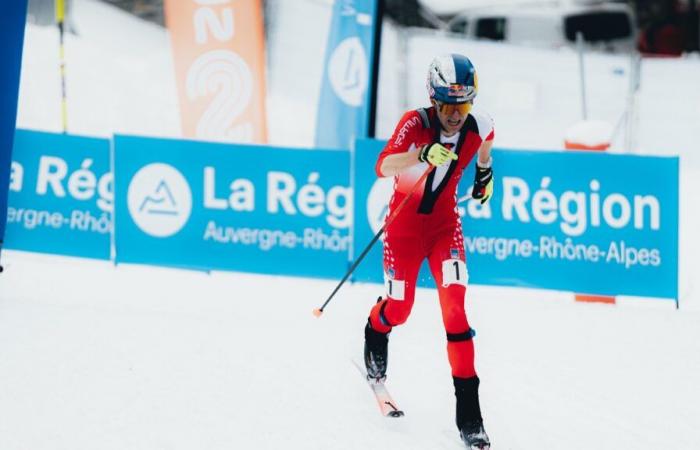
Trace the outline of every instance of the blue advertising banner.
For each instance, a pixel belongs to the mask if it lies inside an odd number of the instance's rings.
[[[676,299],[678,292],[678,180],[679,161],[677,157],[653,157],[585,152],[545,152],[494,150],[495,193],[489,204],[481,205],[470,198],[474,167],[464,174],[459,191],[459,207],[462,218],[470,282],[480,284],[542,288],[605,295],[628,295]],[[359,140],[356,145],[354,186],[356,194],[354,249],[356,255],[372,237],[381,225],[392,188],[391,179],[376,179],[373,167],[377,155],[384,143],[372,140]],[[357,280],[382,282],[381,248],[375,248],[354,274]],[[433,285],[428,273],[425,269],[419,279],[423,286]]]
[[[325,57],[323,78],[317,116],[315,146],[322,148],[331,148],[348,149],[355,137],[366,137],[369,129],[371,90],[371,75],[373,68],[373,45],[377,12],[377,0],[335,0]]]
[[[101,259],[110,259],[111,215],[113,204],[112,174],[109,169],[110,140],[23,130],[16,130],[14,142],[14,151],[10,177],[5,248]]]
[[[3,239],[5,235],[9,177],[16,117],[19,83],[27,5],[27,0],[15,0],[6,3],[0,15],[0,60],[3,64],[0,68],[0,127],[0,248],[2,247]]]
[[[118,135],[114,137],[115,155],[116,228],[115,239],[117,261],[202,269],[235,270],[273,274],[337,278],[346,270],[350,241],[349,230],[352,220],[352,196],[349,186],[349,152],[301,150],[135,137]]]

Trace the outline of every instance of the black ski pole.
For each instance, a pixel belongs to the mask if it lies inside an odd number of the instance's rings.
[[[353,272],[382,234],[388,225],[390,225],[398,214],[402,209],[417,188],[426,178],[434,166],[430,165],[429,166],[414,185],[406,196],[398,206],[386,220],[384,224],[371,240],[359,256],[353,263],[339,283],[335,288],[321,307],[313,310],[313,316],[320,317],[324,311],[324,309]]]

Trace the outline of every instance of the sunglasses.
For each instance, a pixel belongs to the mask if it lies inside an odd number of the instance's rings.
[[[460,115],[465,116],[471,111],[473,104],[472,102],[456,103],[446,103],[435,101],[435,105],[439,110],[443,114],[449,116],[453,115],[456,110]]]

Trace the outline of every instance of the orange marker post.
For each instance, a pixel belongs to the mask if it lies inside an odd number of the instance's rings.
[[[601,121],[585,120],[570,127],[566,134],[564,144],[566,150],[606,151],[611,145],[610,140],[612,133],[612,128],[606,123]],[[575,300],[581,302],[587,302],[611,304],[616,304],[615,296],[610,296],[586,294],[576,293]]]

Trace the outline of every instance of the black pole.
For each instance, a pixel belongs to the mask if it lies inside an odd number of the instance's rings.
[[[372,138],[375,137],[376,121],[376,110],[378,86],[379,75],[380,53],[381,45],[382,25],[384,14],[384,0],[376,0],[377,4],[376,17],[374,27],[373,54],[372,65],[371,84],[371,88],[368,123],[368,137]]]
[[[316,317],[320,317],[324,311],[325,308],[333,298],[340,288],[346,281],[373,246],[387,227],[391,224],[412,196],[414,192],[425,180],[434,167],[434,166],[428,164],[428,168],[423,173],[413,186],[408,193],[396,208],[386,219],[384,224],[367,245],[361,254],[351,266],[338,284],[320,308],[316,308],[313,312]]]
[[[347,280],[377,241],[385,229],[385,225],[383,225],[380,230],[376,233],[372,239],[367,245],[363,251],[360,255],[351,266],[343,277],[320,308],[317,309],[318,313],[318,317],[324,310],[324,309],[332,299],[341,287]]]

